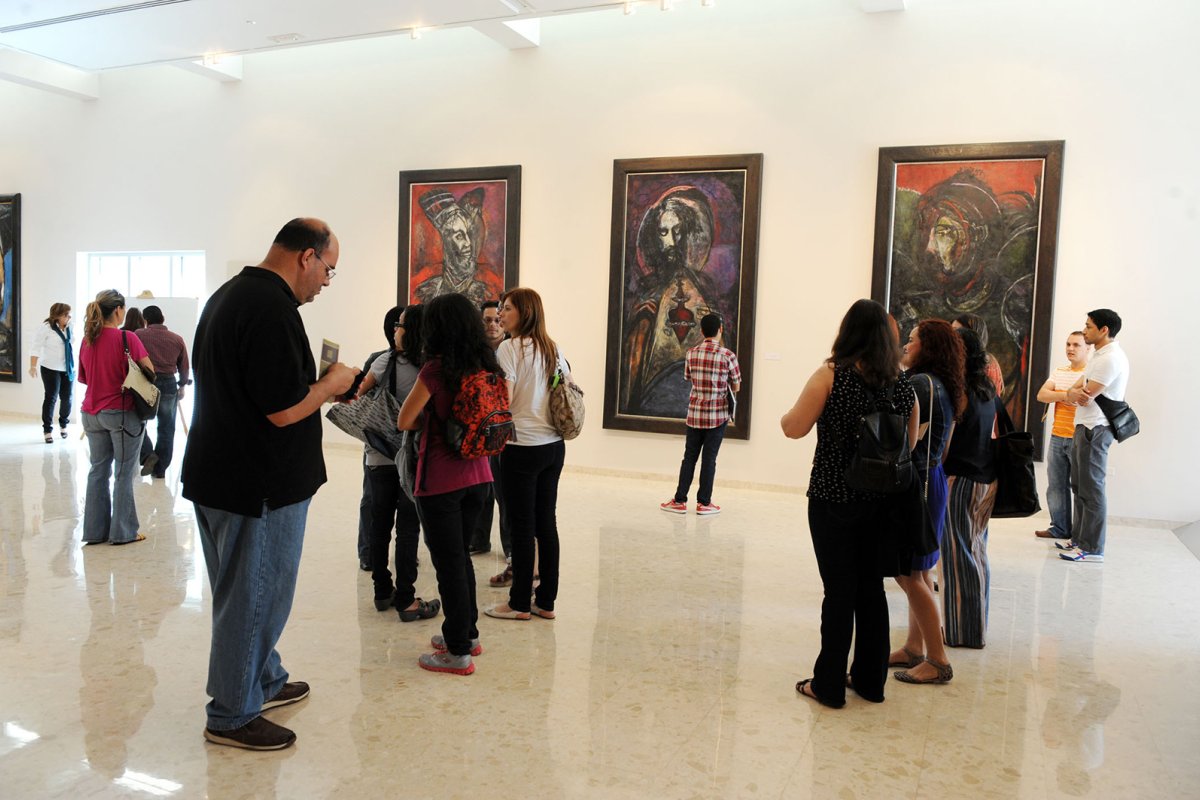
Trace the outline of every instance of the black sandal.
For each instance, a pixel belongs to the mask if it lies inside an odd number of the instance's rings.
[[[836,705],[826,702],[816,695],[815,691],[812,687],[813,678],[809,678],[797,682],[796,687],[797,693],[804,697],[815,701],[824,706],[835,709],[841,709],[844,705],[844,701],[841,705]],[[804,691],[805,687],[809,687],[809,692]]]
[[[418,608],[411,610],[401,609],[397,609],[399,617],[402,622],[409,622],[431,618],[436,616],[442,607],[439,599],[434,599],[427,602],[420,598],[416,598]]]

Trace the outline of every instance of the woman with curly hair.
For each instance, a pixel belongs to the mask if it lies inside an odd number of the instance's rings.
[[[430,671],[467,675],[476,671],[471,657],[482,653],[477,625],[478,616],[474,570],[468,550],[478,517],[488,499],[487,486],[493,481],[487,456],[463,459],[449,444],[444,430],[463,380],[481,371],[503,376],[494,351],[486,341],[479,309],[462,294],[447,294],[436,297],[426,306],[423,328],[425,361],[397,419],[399,430],[423,430],[415,480],[415,498],[437,579],[444,616],[441,634],[430,641],[435,652],[419,656],[419,666]]]
[[[948,322],[938,319],[924,320],[913,328],[905,348],[902,366],[906,368],[919,408],[921,430],[919,439],[913,444],[912,455],[939,547],[941,543],[948,496],[948,485],[942,463],[956,420],[964,410],[967,402],[964,384],[965,351],[961,338]],[[935,549],[929,555],[913,557],[911,574],[896,577],[909,602],[909,629],[907,639],[901,649],[890,654],[889,666],[906,667],[905,671],[894,673],[897,680],[910,683],[947,683],[953,675],[942,641],[940,618],[933,592],[932,569],[939,561],[939,550]]]
[[[965,384],[967,404],[956,426],[945,460],[949,496],[941,569],[941,590],[944,606],[945,645],[982,648],[985,644],[990,588],[990,572],[987,555],[988,526],[996,498],[996,471],[992,436],[998,404],[995,384],[988,374],[987,355],[978,336],[967,328],[959,331],[965,350]]]

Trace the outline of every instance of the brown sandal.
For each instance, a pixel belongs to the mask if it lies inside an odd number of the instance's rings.
[[[902,667],[906,669],[914,668],[925,660],[923,655],[910,650],[905,646],[900,649],[908,657],[906,660],[896,659],[889,660],[887,667]]]
[[[915,678],[908,670],[894,672],[895,679],[901,682],[912,684],[945,684],[950,682],[953,677],[953,671],[952,667],[949,663],[941,664],[925,657],[924,661],[934,667],[936,671],[935,677],[925,679]]]
[[[511,565],[508,565],[503,572],[489,578],[489,584],[495,588],[502,588],[511,585],[513,578]]]

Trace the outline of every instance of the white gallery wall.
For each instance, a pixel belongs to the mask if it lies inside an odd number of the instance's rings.
[[[613,158],[760,152],[764,154],[752,438],[724,444],[717,479],[797,488],[806,484],[814,442],[784,440],[776,422],[827,353],[840,317],[853,300],[870,294],[877,151],[882,146],[1061,139],[1066,141],[1053,337],[1060,342],[1094,307],[1113,307],[1125,318],[1121,340],[1134,366],[1129,398],[1143,420],[1143,433],[1111,454],[1110,514],[1176,522],[1200,518],[1193,463],[1200,441],[1190,408],[1200,397],[1191,337],[1200,297],[1200,89],[1199,6],[1189,0],[910,0],[905,13],[865,14],[854,0],[721,0],[711,9],[689,0],[667,14],[650,5],[628,18],[618,10],[543,20],[540,48],[510,52],[469,29],[434,31],[418,41],[396,36],[246,56],[243,82],[224,85],[166,65],[103,73],[100,100],[86,103],[0,82],[0,192],[23,194],[23,335],[26,343],[52,301],[75,298],[75,258],[78,251],[200,249],[208,253],[210,291],[239,268],[260,260],[279,225],[296,215],[328,219],[343,244],[336,280],[303,314],[311,337],[338,340],[346,361],[359,361],[382,343],[381,318],[395,300],[399,170],[511,164],[523,165],[521,281],[544,295],[552,330],[589,395],[590,426],[568,449],[569,465],[669,475],[676,471],[683,443],[675,437],[603,430],[600,425],[605,366]],[[36,414],[42,387],[26,375],[24,384],[0,384],[0,412]],[[327,427],[327,442],[349,440]]]

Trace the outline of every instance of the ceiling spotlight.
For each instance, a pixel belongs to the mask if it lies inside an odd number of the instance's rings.
[[[701,5],[704,7],[711,7],[715,6],[716,0],[701,0]]]
[[[673,4],[672,0],[661,0],[660,7],[662,11],[671,11],[673,8]]]
[[[628,1],[624,3],[624,15],[630,15],[636,13],[637,7],[637,3]]]
[[[423,34],[422,29],[418,27],[413,27],[410,31],[410,37],[414,40],[421,39]]]

